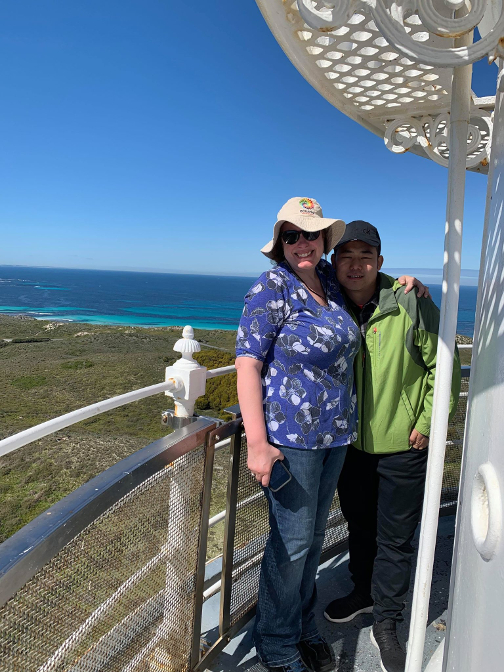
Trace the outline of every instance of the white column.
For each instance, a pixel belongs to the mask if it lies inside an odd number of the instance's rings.
[[[425,493],[418,556],[406,666],[406,672],[420,672],[422,664],[430,595],[434,556],[437,532],[447,433],[459,294],[464,203],[468,124],[470,111],[471,65],[454,69],[450,118],[448,185],[441,315],[438,345],[434,397]]]

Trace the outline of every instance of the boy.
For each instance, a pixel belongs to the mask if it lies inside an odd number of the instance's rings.
[[[347,225],[345,232],[334,252],[332,260],[349,309],[361,330],[362,345],[354,363],[359,415],[357,443],[349,447],[338,487],[341,507],[349,527],[349,567],[355,587],[347,597],[334,600],[325,609],[324,617],[333,622],[348,622],[360,613],[373,613],[375,621],[371,633],[372,642],[380,651],[382,667],[385,672],[404,672],[406,656],[397,639],[396,623],[402,620],[403,600],[409,588],[413,550],[411,543],[422,509],[432,406],[439,320],[439,311],[431,300],[417,297],[414,291],[406,294],[402,286],[391,277],[379,272],[383,262],[380,237],[375,227],[365,221],[353,221]],[[455,413],[460,387],[460,363],[456,352],[452,382],[451,415]]]

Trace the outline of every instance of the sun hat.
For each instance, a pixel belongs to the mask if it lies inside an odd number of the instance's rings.
[[[337,243],[336,248],[338,248],[344,244],[351,241],[359,240],[378,248],[378,254],[380,254],[381,246],[381,240],[377,229],[368,222],[361,220],[355,220],[347,224],[343,235]]]
[[[277,221],[274,226],[272,240],[260,250],[265,256],[275,261],[279,261],[275,252],[275,246],[278,240],[280,234],[280,230],[284,222],[288,222],[297,226],[304,231],[313,232],[328,229],[325,238],[324,254],[327,254],[335,247],[345,230],[345,221],[338,219],[324,218],[320,204],[314,199],[303,197],[295,197],[288,200],[279,211],[277,217]]]

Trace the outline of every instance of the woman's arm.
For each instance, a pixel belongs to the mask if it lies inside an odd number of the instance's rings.
[[[241,356],[236,359],[238,399],[247,437],[248,455],[247,466],[254,475],[259,483],[266,487],[268,486],[273,463],[278,459],[283,460],[284,456],[280,450],[268,443],[264,414],[262,392],[261,373],[263,362],[251,357]]]

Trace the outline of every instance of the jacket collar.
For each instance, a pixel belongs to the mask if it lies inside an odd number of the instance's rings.
[[[379,272],[378,274],[379,286],[379,310],[381,314],[390,313],[397,309],[398,305],[395,295],[395,291],[397,288],[397,282],[394,278],[383,273]]]

